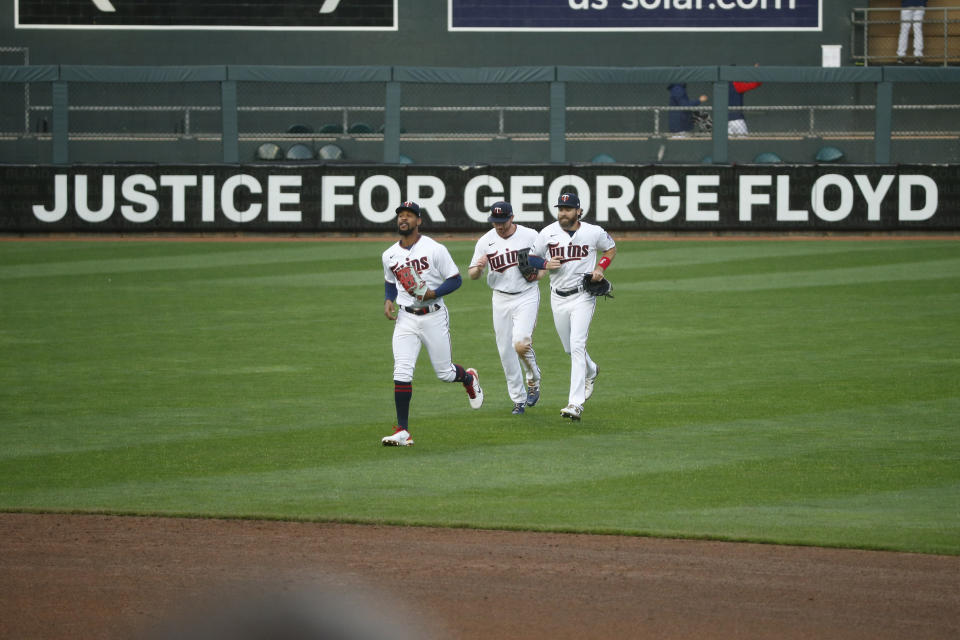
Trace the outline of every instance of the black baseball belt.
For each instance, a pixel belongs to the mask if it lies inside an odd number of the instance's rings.
[[[552,291],[557,295],[561,297],[568,297],[577,293],[583,290],[583,286],[580,286],[575,288],[567,290],[558,290],[556,289]]]
[[[416,315],[425,315],[441,308],[441,304],[434,304],[426,307],[421,307],[419,308],[415,307],[403,306],[402,309],[411,314]]]

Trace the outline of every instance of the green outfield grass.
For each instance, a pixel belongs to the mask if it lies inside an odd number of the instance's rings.
[[[381,448],[394,422],[390,323],[382,315],[383,280],[379,260],[387,242],[0,242],[0,509],[282,518],[696,537],[959,554],[960,550],[960,243],[950,239],[878,240],[623,241],[610,272],[617,299],[599,301],[588,348],[603,371],[580,424],[562,420],[570,372],[544,295],[535,343],[545,374],[542,401],[523,416],[513,416],[492,334],[489,291],[483,281],[468,281],[450,297],[454,361],[479,369],[487,397],[482,410],[472,412],[460,385],[438,382],[423,352],[415,378],[411,421],[416,447]],[[451,240],[448,245],[464,274],[473,242]]]

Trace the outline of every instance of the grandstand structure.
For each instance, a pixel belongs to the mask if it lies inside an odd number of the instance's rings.
[[[954,162],[960,155],[960,98],[957,0],[929,0],[925,29],[928,54],[921,65],[894,66],[896,0],[820,0],[821,27],[797,32],[734,31],[567,33],[451,32],[445,6],[457,1],[405,3],[379,0],[378,5],[396,8],[396,29],[373,32],[345,29],[322,32],[217,28],[205,31],[137,29],[91,24],[81,28],[58,29],[15,24],[9,11],[0,15],[0,163],[92,163],[115,162],[201,163],[289,161],[444,164],[561,162],[678,163],[746,163],[765,156],[793,163],[814,162],[826,146],[840,150],[844,162],[869,163]],[[712,122],[678,138],[668,130],[668,83],[685,81],[690,95],[710,96],[697,115]],[[764,84],[745,98],[749,134],[733,137],[726,135],[727,82],[752,79]],[[821,47],[845,47],[838,69],[821,66]],[[78,3],[32,3],[46,11],[77,11]]]
[[[8,89],[0,103],[0,151],[7,162],[246,162],[271,159],[399,163],[402,157],[426,164],[588,162],[602,154],[606,161],[633,163],[749,162],[765,151],[793,163],[812,162],[824,144],[844,149],[845,161],[866,163],[949,162],[960,156],[960,67],[840,67],[506,67],[502,68],[198,66],[187,67],[0,65],[0,80]],[[749,94],[744,109],[750,133],[731,137],[723,126],[697,130],[679,139],[667,129],[667,85],[685,81],[691,94],[707,93],[711,99],[698,110],[716,122],[727,122],[727,83],[734,80],[759,80],[763,87]],[[256,152],[265,143],[273,143],[288,153],[259,157]],[[342,153],[322,157],[318,150],[334,144]]]

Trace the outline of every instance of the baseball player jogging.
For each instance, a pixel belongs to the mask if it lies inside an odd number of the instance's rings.
[[[603,274],[616,254],[615,242],[602,227],[581,221],[582,212],[578,195],[571,193],[564,193],[559,196],[557,220],[540,231],[528,261],[538,267],[542,266],[550,271],[551,304],[555,325],[564,349],[571,357],[571,372],[568,405],[561,410],[561,416],[574,420],[580,420],[585,401],[591,397],[600,368],[588,355],[586,345],[590,326],[595,309],[597,295],[609,295],[610,287]],[[598,263],[596,255],[602,252]]]
[[[384,446],[409,446],[415,444],[409,432],[408,416],[412,393],[412,380],[421,345],[425,345],[437,376],[442,381],[463,383],[472,409],[480,409],[484,400],[476,369],[466,369],[452,362],[449,316],[443,297],[461,286],[462,280],[457,267],[445,246],[420,233],[421,218],[419,204],[407,200],[396,209],[400,240],[385,251],[382,256],[385,281],[384,315],[395,324],[392,341],[394,360],[394,380],[397,421],[394,434],[381,439]]]
[[[478,240],[468,271],[470,279],[478,279],[488,265],[487,283],[492,289],[492,314],[497,345],[507,384],[508,393],[513,403],[512,415],[524,414],[525,406],[534,406],[539,399],[541,375],[532,344],[532,336],[536,325],[540,296],[538,283],[539,271],[529,264],[527,256],[537,237],[537,231],[514,223],[512,207],[509,202],[497,202],[492,205],[488,220],[494,227]]]

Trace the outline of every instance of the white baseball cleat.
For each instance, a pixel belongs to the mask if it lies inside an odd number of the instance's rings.
[[[382,446],[410,446],[414,445],[414,441],[407,430],[399,427],[395,427],[395,431],[393,435],[382,438]]]
[[[480,385],[477,370],[470,368],[465,371],[472,376],[472,381],[469,385],[465,383],[463,385],[466,390],[469,400],[470,405],[472,409],[478,409],[482,406],[483,400],[483,391]]]
[[[596,372],[594,376],[586,378],[585,383],[585,400],[589,400],[593,393],[595,385],[595,382],[599,375],[599,366],[600,365],[596,364]]]
[[[580,405],[572,404],[569,404],[560,411],[561,417],[568,418],[574,421],[580,421],[583,409]]]

